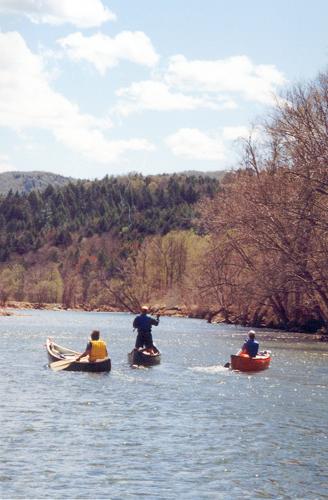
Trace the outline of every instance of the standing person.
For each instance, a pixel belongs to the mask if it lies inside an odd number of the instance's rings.
[[[154,346],[151,332],[152,326],[158,326],[159,322],[159,315],[156,316],[156,319],[150,317],[147,314],[149,310],[147,306],[141,306],[141,314],[136,317],[133,322],[133,328],[137,328],[138,332],[135,345],[135,349],[145,348],[149,350],[157,351],[156,347]]]
[[[85,356],[89,356],[89,362],[93,362],[97,360],[104,359],[108,357],[108,353],[106,343],[100,337],[100,331],[95,330],[91,333],[91,337],[88,343],[84,352],[75,359],[78,361]]]
[[[259,344],[255,339],[255,332],[251,329],[248,334],[248,340],[244,343],[240,352],[241,353],[245,353],[249,355],[249,357],[255,357],[258,353],[259,348]]]

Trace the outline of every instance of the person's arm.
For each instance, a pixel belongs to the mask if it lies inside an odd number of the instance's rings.
[[[133,322],[133,328],[138,328],[138,317],[136,317]]]
[[[76,361],[78,361],[82,358],[90,354],[91,350],[91,343],[88,343],[86,348],[84,352],[76,358]]]
[[[246,341],[241,348],[236,354],[237,355],[239,355],[243,353],[247,353]]]
[[[152,318],[150,318],[151,322],[152,325],[157,326],[158,326],[159,322],[159,318],[160,318],[158,314],[156,317],[156,319]]]

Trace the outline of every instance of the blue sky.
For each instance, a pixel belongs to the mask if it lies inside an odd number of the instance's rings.
[[[321,0],[229,1],[207,0],[0,0],[0,170],[42,170],[80,178],[99,178],[136,171],[147,174],[193,170],[219,170],[233,167],[238,161],[238,141],[249,134],[250,127],[269,112],[275,97],[290,85],[315,78],[319,71],[327,70],[328,48],[328,2]]]

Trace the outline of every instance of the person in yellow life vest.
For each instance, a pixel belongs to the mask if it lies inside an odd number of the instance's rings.
[[[99,331],[96,330],[91,333],[91,338],[86,347],[85,351],[75,359],[78,361],[84,357],[89,356],[89,362],[93,362],[97,360],[103,359],[108,357],[107,347],[105,341],[101,340]]]

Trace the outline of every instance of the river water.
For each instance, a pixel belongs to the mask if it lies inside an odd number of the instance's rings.
[[[127,353],[134,345],[133,316],[123,313],[100,313],[49,311],[16,311],[17,315],[0,318],[1,354],[0,499],[7,499],[230,499],[328,499],[327,403],[328,399],[328,345],[308,342],[300,344],[284,339],[268,339],[267,332],[257,332],[262,347],[273,351],[272,367],[262,373],[246,374],[231,371],[223,367],[245,338],[247,330],[241,327],[208,324],[204,321],[181,318],[161,318],[160,325],[153,330],[155,342],[162,352],[162,365],[147,369],[131,369],[127,362]],[[111,374],[93,374],[70,372],[53,372],[48,368],[44,345],[47,335],[59,343],[77,350],[83,350],[92,329],[100,329],[108,344],[113,366]]]

